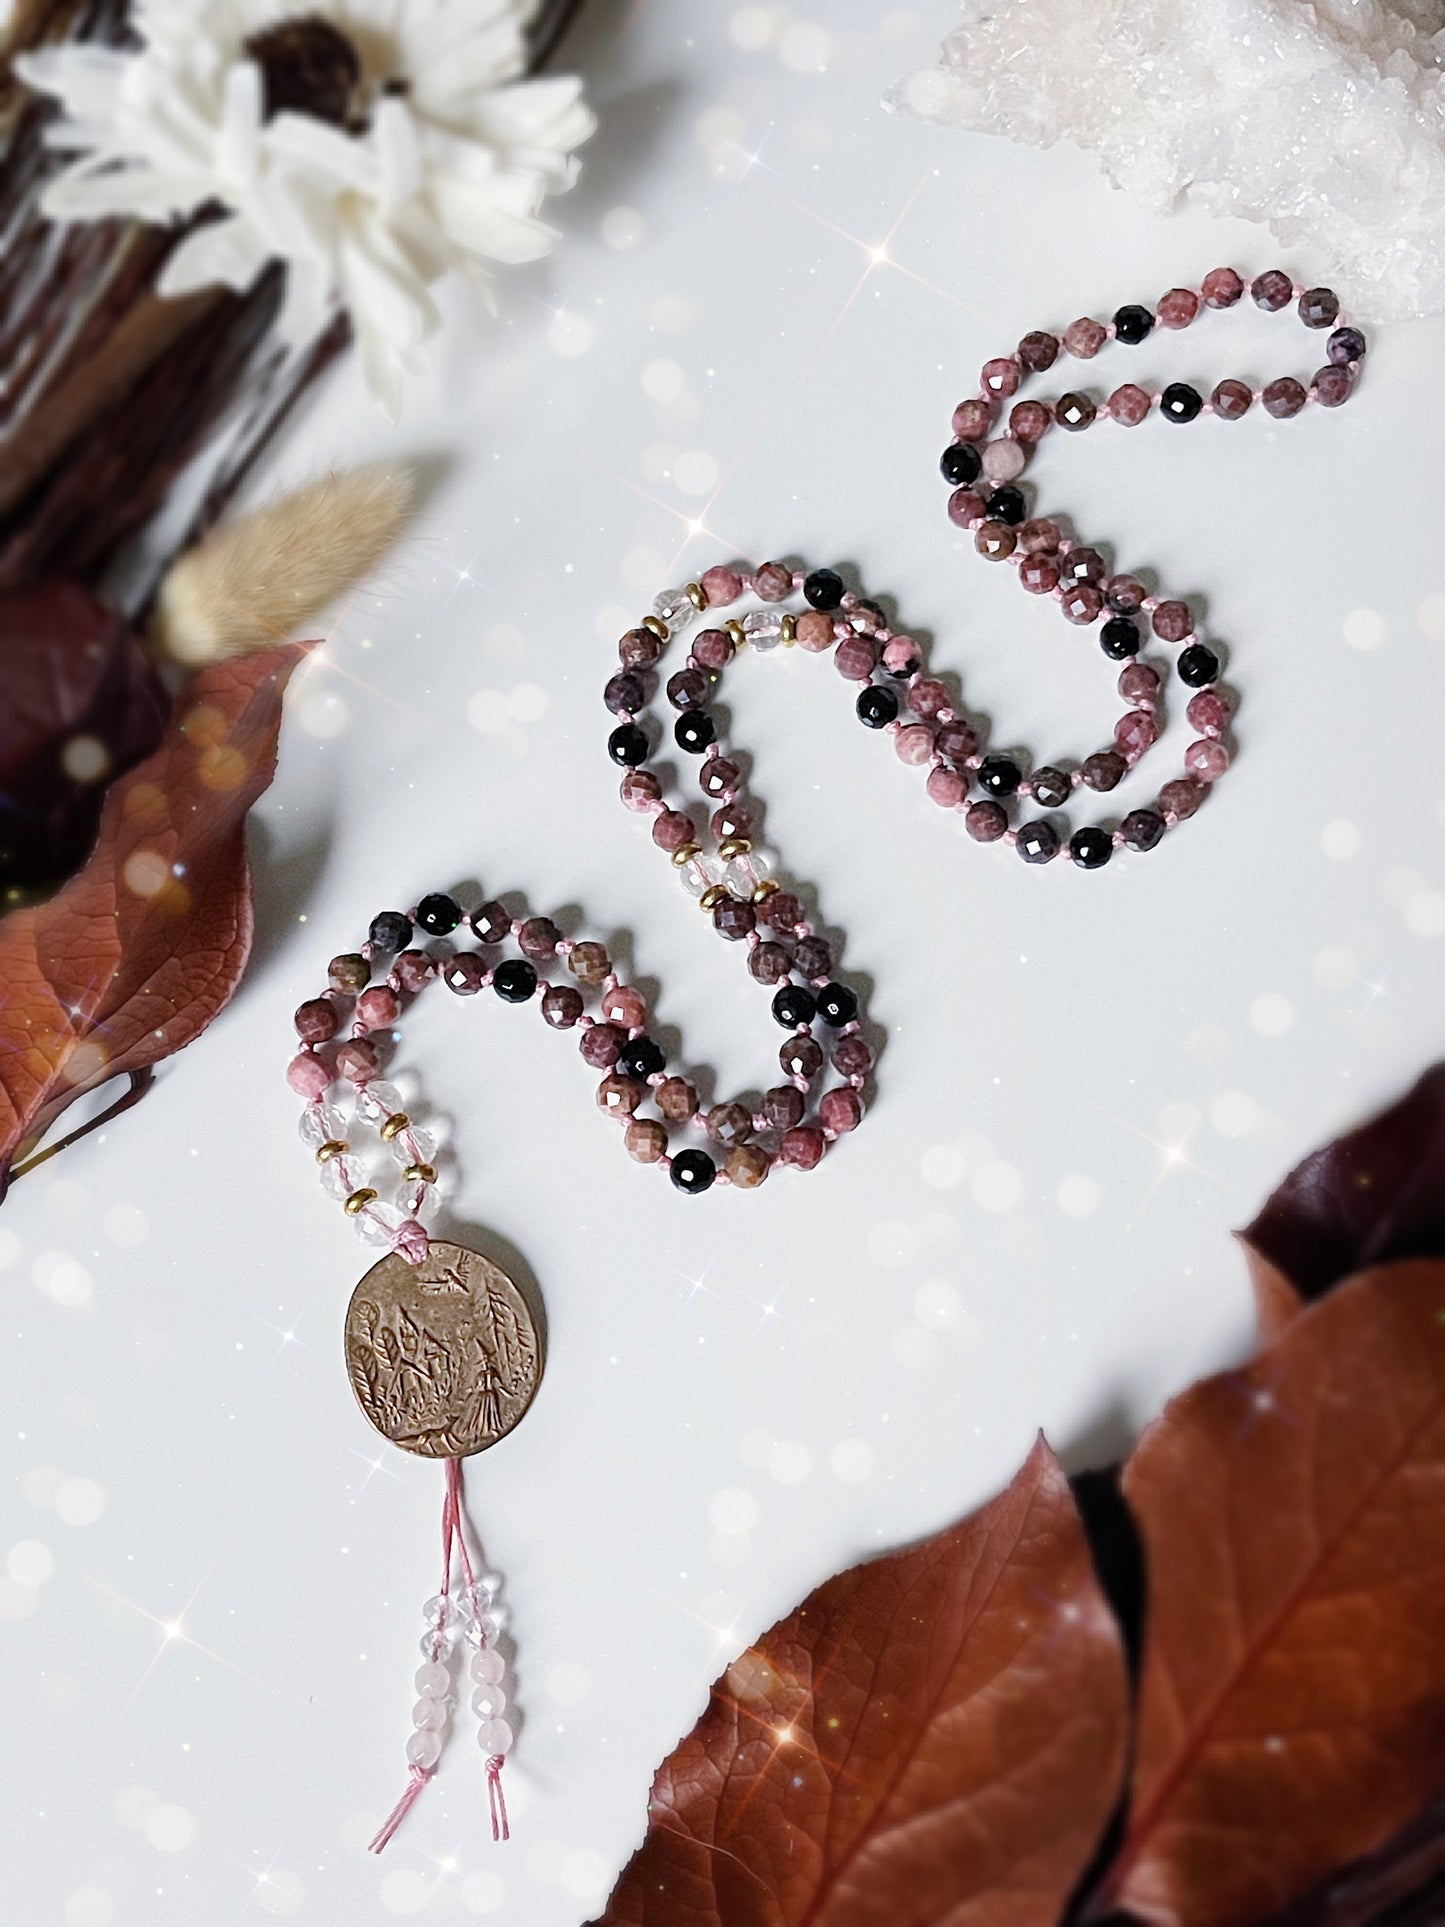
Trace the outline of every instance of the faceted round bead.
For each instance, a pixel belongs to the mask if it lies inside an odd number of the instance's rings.
[[[764,1182],[771,1167],[771,1158],[762,1146],[754,1144],[742,1144],[731,1150],[724,1163],[724,1171],[734,1188],[745,1190],[755,1188]]]
[[[645,760],[648,752],[648,740],[646,734],[636,723],[618,726],[608,738],[608,753],[615,764],[633,769]]]
[[[705,670],[717,672],[725,668],[735,653],[733,641],[724,630],[710,628],[699,632],[692,643],[691,656]]]
[[[986,757],[977,772],[977,783],[990,797],[1001,797],[1013,795],[1017,791],[1022,780],[1022,772],[1018,764],[1010,758],[1001,756]]]
[[[1203,689],[1189,700],[1186,710],[1186,717],[1192,727],[1205,736],[1220,736],[1227,729],[1230,717],[1230,711],[1223,697],[1214,689]]]
[[[792,961],[788,952],[781,944],[765,941],[753,946],[749,951],[748,964],[750,973],[756,981],[768,987],[780,984],[788,977]]]
[[[964,487],[976,480],[981,472],[981,461],[977,448],[970,443],[956,442],[945,449],[940,462],[940,470],[945,480],[953,487]]]
[[[1004,837],[1008,827],[1007,813],[1000,804],[993,802],[981,802],[973,805],[966,811],[965,826],[968,833],[973,839],[985,843],[990,843]]]
[[[414,1766],[428,1771],[435,1766],[440,1757],[443,1743],[441,1733],[430,1730],[420,1730],[412,1733],[407,1743],[406,1754],[408,1761]]]
[[[506,940],[511,931],[512,918],[504,905],[497,901],[489,901],[472,913],[468,920],[470,927],[480,943],[487,945],[497,945]]]
[[[910,707],[917,716],[926,719],[935,718],[941,711],[949,706],[949,693],[945,684],[938,678],[919,676],[912,681],[908,694]]]
[[[1123,384],[1110,395],[1108,404],[1111,419],[1126,426],[1135,426],[1142,422],[1148,414],[1152,405],[1152,399],[1148,392],[1134,384]]]
[[[1186,771],[1206,783],[1217,781],[1226,771],[1230,761],[1228,751],[1222,743],[1215,739],[1201,739],[1189,745],[1185,753],[1184,760]]]
[[[1113,848],[1112,840],[1108,833],[1096,827],[1084,827],[1074,833],[1069,840],[1069,850],[1072,860],[1083,869],[1094,869],[1101,867],[1109,861]]]
[[[1324,407],[1338,407],[1350,398],[1354,385],[1354,373],[1352,367],[1330,364],[1317,371],[1312,384],[1317,401]]]
[[[1214,269],[1206,275],[1202,283],[1202,291],[1206,304],[1213,309],[1228,309],[1239,301],[1244,291],[1244,285],[1239,275],[1230,267]]]
[[[1078,432],[1090,426],[1096,418],[1096,406],[1090,397],[1078,391],[1070,391],[1061,397],[1055,407],[1055,418],[1061,427],[1071,432]]]
[[[382,954],[390,954],[405,949],[411,941],[413,928],[409,919],[401,913],[393,911],[384,911],[373,918],[368,931],[368,940],[373,951]]]
[[[817,1013],[830,1028],[839,1029],[856,1019],[858,1008],[857,996],[844,985],[833,982],[828,984],[817,994]]]
[[[655,1089],[654,1100],[663,1117],[674,1123],[685,1123],[696,1113],[698,1101],[696,1090],[685,1080],[676,1076],[665,1078]]]
[[[657,846],[670,854],[694,840],[695,828],[691,818],[682,812],[668,809],[660,812],[654,817],[651,831],[652,839]]]
[[[975,532],[975,545],[978,553],[988,559],[1005,560],[1012,554],[1017,542],[1011,528],[999,520],[985,520]]]
[[[1242,417],[1253,404],[1254,396],[1253,390],[1244,382],[1234,379],[1226,379],[1217,384],[1212,394],[1211,401],[1215,415],[1226,420],[1236,420]]]
[[[836,610],[841,605],[845,591],[845,585],[841,576],[834,569],[822,568],[813,571],[806,576],[803,585],[803,596],[812,609],[826,611]]]
[[[646,1087],[635,1079],[618,1073],[610,1073],[597,1088],[597,1103],[608,1115],[616,1117],[630,1117],[646,1097]]]
[[[982,453],[982,464],[984,475],[990,482],[1001,484],[1013,481],[1022,473],[1027,461],[1027,452],[1022,442],[1010,436],[988,442]]]
[[[367,958],[359,953],[344,953],[333,958],[328,966],[328,979],[330,986],[341,994],[354,996],[360,993],[370,981],[371,966]]]
[[[1151,622],[1154,634],[1162,640],[1171,643],[1181,642],[1194,631],[1193,618],[1187,604],[1179,600],[1170,600],[1159,603],[1152,612]]]
[[[413,1727],[417,1732],[438,1731],[446,1725],[448,1708],[445,1699],[423,1695],[414,1706],[412,1716]]]
[[[954,770],[943,767],[938,767],[930,771],[924,786],[929,798],[941,807],[950,809],[958,807],[964,799],[967,786],[964,777]]]
[[[1278,311],[1288,304],[1293,294],[1293,284],[1290,276],[1279,270],[1272,270],[1259,275],[1251,284],[1250,292],[1256,304],[1267,311]]]
[[[634,1117],[627,1126],[624,1140],[628,1153],[635,1161],[645,1164],[656,1163],[665,1155],[668,1143],[667,1129],[660,1121],[653,1119],[640,1119]]]
[[[1052,766],[1044,766],[1032,772],[1029,784],[1030,794],[1041,807],[1052,809],[1062,807],[1068,800],[1071,793],[1072,785],[1067,774]]]
[[[707,1113],[704,1122],[708,1136],[716,1143],[725,1148],[731,1148],[744,1142],[751,1136],[753,1126],[751,1113],[745,1105],[735,1102],[727,1102],[715,1106]]]
[[[503,1719],[491,1719],[483,1723],[478,1729],[478,1744],[484,1755],[491,1757],[505,1757],[513,1745],[514,1735],[511,1726]]]
[[[364,1083],[374,1076],[378,1068],[379,1060],[375,1046],[365,1039],[352,1039],[343,1044],[336,1053],[336,1069],[339,1075],[358,1085]]]
[[[323,1061],[309,1051],[302,1051],[292,1058],[287,1068],[286,1076],[289,1087],[310,1102],[315,1102],[324,1097],[332,1081],[331,1072]]]
[[[1034,865],[1049,862],[1059,851],[1060,839],[1053,826],[1045,820],[1040,819],[1020,826],[1017,836],[1016,848],[1023,860]]]
[[[604,688],[604,704],[614,714],[634,714],[645,706],[648,698],[648,685],[642,674],[635,670],[623,670],[611,677]]]
[[[756,906],[759,923],[783,932],[790,932],[798,928],[804,920],[803,906],[797,896],[791,891],[780,889],[769,894]]]
[[[1111,610],[1125,615],[1138,613],[1147,597],[1147,592],[1143,584],[1135,577],[1125,574],[1115,574],[1104,583],[1105,598]]]
[[[579,1049],[585,1061],[594,1068],[609,1068],[615,1064],[626,1039],[625,1033],[609,1023],[596,1023],[583,1030],[579,1043]]]
[[[712,1158],[702,1150],[693,1148],[680,1151],[672,1160],[670,1170],[671,1180],[675,1187],[690,1195],[699,1195],[709,1189],[716,1177],[716,1166]]]
[[[689,709],[680,714],[674,726],[674,738],[681,749],[692,754],[701,754],[716,740],[716,726],[712,717],[705,711],[697,709]]]
[[[1158,738],[1158,725],[1151,711],[1144,709],[1132,709],[1115,726],[1115,739],[1121,751],[1130,759],[1138,759]]]
[[[473,1680],[480,1684],[498,1684],[505,1678],[505,1663],[501,1654],[491,1647],[485,1647],[473,1654],[470,1663],[470,1670]]]
[[[810,1080],[822,1068],[823,1056],[821,1048],[811,1036],[798,1035],[789,1039],[780,1047],[779,1062],[784,1074],[790,1077]]]
[[[810,936],[796,943],[794,955],[796,969],[801,976],[812,983],[825,978],[831,973],[831,952],[827,943],[819,937]]]
[[[1023,493],[1015,487],[1003,486],[993,490],[986,499],[985,505],[988,516],[1012,526],[1023,523],[1027,512],[1027,504]]]
[[[1106,571],[1103,559],[1096,550],[1085,545],[1071,550],[1061,564],[1062,579],[1069,583],[1091,582],[1098,583],[1103,581]]]
[[[1017,391],[1020,378],[1019,362],[1007,357],[1000,357],[986,362],[981,371],[980,385],[985,395],[996,400],[1008,399]]]
[[[745,803],[736,799],[732,799],[718,807],[710,816],[710,828],[713,835],[721,841],[733,838],[751,838],[755,825],[754,811]]]
[[[611,962],[606,948],[596,941],[584,941],[572,944],[567,956],[567,964],[570,971],[582,985],[592,987],[603,982],[611,972]]]
[[[1132,705],[1148,707],[1153,704],[1159,693],[1161,682],[1158,672],[1146,663],[1130,662],[1121,673],[1117,685],[1119,696]]]
[[[1032,444],[1040,440],[1052,424],[1052,415],[1048,407],[1040,402],[1030,400],[1015,404],[1010,412],[1008,425],[1010,436],[1021,444]]]
[[[1159,325],[1174,330],[1185,328],[1193,322],[1199,311],[1200,303],[1199,296],[1189,289],[1175,288],[1168,291],[1158,303],[1156,315]]]
[[[743,941],[754,931],[756,921],[755,913],[750,902],[744,901],[729,894],[721,899],[714,907],[712,913],[714,929],[727,941]]]
[[[309,1000],[298,1006],[294,1014],[295,1031],[304,1043],[315,1044],[326,1042],[335,1036],[340,1026],[340,1018],[336,1006],[328,999],[323,997]]]
[[[1064,332],[1063,344],[1068,354],[1079,359],[1093,359],[1108,340],[1107,329],[1095,320],[1085,317],[1072,322]]]
[[[980,398],[974,398],[961,403],[955,408],[951,423],[954,435],[960,442],[980,443],[988,436],[997,411],[992,403]]]
[[[1196,419],[1203,409],[1203,400],[1197,389],[1188,384],[1177,381],[1166,386],[1161,396],[1160,411],[1166,420],[1178,423],[1188,423]]]
[[[507,1697],[502,1687],[498,1684],[479,1686],[472,1696],[471,1703],[473,1711],[483,1720],[499,1717],[504,1712],[507,1702]]]
[[[1193,778],[1183,777],[1174,780],[1164,785],[1160,792],[1159,803],[1164,812],[1182,820],[1191,817],[1198,809],[1204,794],[1203,788]]]
[[[1063,592],[1060,602],[1061,611],[1067,620],[1077,625],[1087,625],[1097,620],[1103,610],[1104,602],[1101,591],[1090,582],[1077,582]]]
[[[982,496],[971,487],[962,487],[955,490],[949,499],[947,512],[951,521],[958,527],[968,528],[981,519],[984,513]]]
[[[772,1001],[771,1009],[775,1020],[786,1029],[793,1029],[813,1023],[817,1010],[817,1000],[806,986],[790,983],[780,988]]]
[[[1103,651],[1110,659],[1119,660],[1134,656],[1140,648],[1140,639],[1137,626],[1127,618],[1115,616],[1105,622],[1100,633],[1100,644]]]
[[[857,682],[865,681],[874,673],[879,657],[879,645],[870,637],[855,634],[846,638],[839,646],[834,657],[835,667],[845,679]]]
[[[649,668],[658,661],[663,651],[664,643],[653,631],[644,627],[637,627],[625,633],[619,643],[619,657],[624,668],[637,669]]]
[[[447,1667],[437,1662],[425,1662],[416,1671],[414,1678],[415,1689],[419,1695],[435,1699],[444,1697],[451,1690],[451,1674]]]
[[[801,1122],[806,1107],[803,1094],[793,1085],[782,1085],[770,1089],[764,1093],[761,1103],[761,1112],[770,1128],[780,1132],[792,1128]]]
[[[498,965],[493,973],[493,988],[501,999],[514,1005],[527,1001],[535,992],[537,985],[537,973],[533,964],[525,959],[510,959]]]
[[[461,908],[451,896],[441,893],[434,893],[423,898],[417,907],[415,920],[418,927],[429,935],[437,937],[447,936],[456,930],[462,920]]]
[[[826,1092],[819,1103],[819,1119],[824,1130],[838,1136],[854,1130],[862,1120],[863,1110],[862,1101],[856,1090],[848,1085]]]
[[[760,599],[770,603],[782,600],[792,592],[793,585],[792,574],[784,565],[775,561],[769,561],[760,566],[753,579],[753,586]]]
[[[486,972],[486,968],[481,958],[474,952],[464,952],[444,962],[441,972],[443,980],[455,994],[465,996],[476,994],[482,987]]]
[[[736,789],[741,773],[737,764],[725,757],[720,756],[707,759],[699,773],[699,784],[704,793],[713,798],[720,797]]]
[[[1116,339],[1128,345],[1136,345],[1146,339],[1154,325],[1154,316],[1148,308],[1138,304],[1129,304],[1117,309],[1113,318]]]
[[[615,1067],[618,1073],[644,1083],[665,1067],[665,1053],[655,1040],[645,1036],[637,1036],[625,1043],[619,1052]]]
[[[1138,809],[1127,814],[1120,827],[1122,837],[1127,847],[1138,852],[1146,852],[1154,848],[1163,836],[1166,827],[1163,819],[1156,811],[1148,809]]]
[[[814,1126],[800,1125],[786,1131],[781,1140],[779,1155],[782,1162],[806,1171],[815,1168],[825,1154],[827,1141],[822,1130]]]
[[[1018,548],[1026,554],[1056,554],[1060,547],[1062,536],[1057,523],[1048,518],[1036,517],[1024,522],[1017,531]]]
[[[1084,785],[1096,792],[1105,793],[1115,789],[1126,775],[1128,766],[1125,758],[1115,750],[1094,753],[1086,758],[1081,767],[1081,774]]]
[[[1332,328],[1338,318],[1340,304],[1338,298],[1331,289],[1316,286],[1305,291],[1299,298],[1298,311],[1300,318],[1305,325],[1313,329]]]
[[[654,773],[645,769],[629,768],[619,784],[619,793],[624,806],[635,812],[648,812],[661,795],[661,786]]]
[[[740,573],[728,567],[719,565],[708,569],[700,579],[699,585],[702,589],[709,607],[726,606],[737,600],[743,592],[743,580]]]
[[[536,917],[524,921],[518,934],[518,944],[524,955],[538,962],[546,960],[555,955],[561,939],[561,932],[550,918]]]
[[[1051,368],[1058,355],[1060,345],[1057,337],[1047,331],[1031,331],[1022,338],[1018,345],[1017,358],[1024,369],[1031,373],[1042,373]]]
[[[1054,556],[1046,553],[1026,554],[1019,566],[1018,579],[1025,591],[1032,594],[1049,594],[1058,586],[1060,575],[1059,565]]]
[[[583,1000],[579,992],[570,986],[550,986],[544,994],[542,1001],[542,1012],[544,1020],[551,1028],[568,1029],[575,1027],[583,1013]]]
[[[1339,328],[1332,333],[1327,344],[1327,358],[1332,364],[1341,365],[1357,363],[1364,358],[1366,351],[1366,341],[1360,330],[1348,325]]]
[[[1217,678],[1219,671],[1219,660],[1213,651],[1203,644],[1195,643],[1184,650],[1178,660],[1178,673],[1187,686],[1198,688],[1213,683]]]
[[[860,692],[855,705],[856,713],[865,726],[871,729],[882,729],[897,719],[899,708],[898,698],[895,693],[884,685],[870,684]]]
[[[646,1020],[646,1002],[641,992],[633,986],[618,984],[607,991],[602,1001],[601,1012],[606,1022],[624,1031],[639,1029]]]
[[[1262,395],[1263,405],[1270,415],[1278,419],[1288,419],[1299,413],[1308,399],[1307,392],[1301,383],[1291,377],[1281,377],[1267,384]]]
[[[713,686],[713,680],[702,668],[687,667],[673,674],[666,684],[666,697],[672,707],[679,710],[688,710],[696,707],[705,701]]]

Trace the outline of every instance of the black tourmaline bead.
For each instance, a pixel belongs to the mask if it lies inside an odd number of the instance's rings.
[[[897,718],[899,711],[898,699],[894,692],[885,686],[870,684],[860,692],[855,705],[857,716],[870,729],[882,729]]]
[[[845,585],[840,575],[832,569],[823,568],[811,572],[805,579],[803,586],[804,597],[812,608],[827,611],[835,610],[840,606],[845,592]]]
[[[1118,309],[1113,317],[1117,340],[1133,346],[1146,339],[1154,325],[1154,317],[1151,311],[1141,305],[1131,304]]]
[[[1122,836],[1127,847],[1133,851],[1146,852],[1153,849],[1162,838],[1166,827],[1163,817],[1156,811],[1149,809],[1138,809],[1126,815],[1120,827]]]
[[[965,486],[973,482],[981,472],[981,458],[976,446],[965,442],[955,442],[945,449],[940,461],[940,470],[945,480],[952,486]]]
[[[1057,853],[1060,845],[1059,836],[1051,824],[1044,820],[1036,820],[1021,826],[1018,832],[1016,847],[1024,861],[1034,864],[1049,862]]]
[[[1136,625],[1130,620],[1115,616],[1104,624],[1100,633],[1100,643],[1104,653],[1113,660],[1122,660],[1138,653],[1140,646],[1140,636]]]
[[[841,1028],[856,1018],[858,1006],[856,995],[843,985],[834,982],[828,984],[817,994],[817,1012],[831,1028]]]
[[[1026,499],[1019,489],[1010,485],[995,488],[986,499],[986,509],[988,516],[1012,526],[1024,521],[1027,513]]]
[[[614,763],[628,767],[638,766],[645,761],[648,753],[648,740],[644,731],[636,724],[625,724],[615,729],[608,738],[608,753]]]
[[[711,1186],[716,1176],[716,1166],[712,1158],[700,1149],[684,1149],[672,1158],[670,1168],[671,1181],[679,1190],[691,1195],[701,1194]]]
[[[772,1013],[776,1021],[787,1030],[812,1023],[817,1013],[817,1002],[811,991],[802,985],[787,983],[779,989],[772,1001]]]
[[[1001,756],[986,757],[977,773],[978,784],[988,796],[995,798],[1010,796],[1017,791],[1022,780],[1022,771],[1012,759]]]
[[[446,894],[437,893],[425,896],[417,906],[415,920],[417,927],[428,935],[440,937],[447,936],[457,929],[462,919],[462,910],[455,900]]]
[[[1183,682],[1190,687],[1202,687],[1213,683],[1217,678],[1219,671],[1219,660],[1213,651],[1203,644],[1196,643],[1183,650],[1178,660],[1178,672]]]
[[[1112,839],[1106,831],[1095,827],[1085,827],[1075,832],[1070,839],[1069,850],[1075,863],[1085,869],[1097,869],[1107,863],[1112,855],[1113,847]]]
[[[625,712],[635,714],[646,705],[648,693],[647,684],[642,674],[636,670],[623,670],[614,675],[607,683],[604,690],[604,703],[613,714]]]
[[[619,1053],[615,1066],[616,1072],[643,1082],[664,1068],[666,1060],[662,1048],[651,1038],[644,1036],[629,1041]]]
[[[1191,422],[1202,412],[1203,398],[1196,389],[1185,382],[1170,383],[1163,391],[1160,402],[1160,412],[1168,421],[1184,423]]]
[[[374,952],[391,954],[403,950],[410,944],[413,932],[412,922],[400,912],[384,911],[372,919],[367,938]]]
[[[716,739],[716,725],[711,716],[704,711],[696,709],[689,709],[680,714],[674,726],[674,737],[680,748],[692,754],[702,754]]]
[[[535,992],[537,985],[537,973],[533,964],[525,959],[510,959],[498,965],[493,974],[493,988],[504,1001],[515,1004],[527,1001]]]

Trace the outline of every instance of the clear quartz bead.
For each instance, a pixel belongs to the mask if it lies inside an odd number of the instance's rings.
[[[447,1717],[447,1704],[445,1698],[423,1695],[414,1705],[412,1716],[413,1727],[419,1731],[435,1731],[444,1727]]]
[[[730,861],[724,874],[723,881],[733,894],[746,900],[750,898],[756,887],[772,874],[774,865],[767,851],[757,849]]]
[[[344,1200],[357,1188],[357,1169],[352,1160],[339,1154],[320,1167],[319,1176],[322,1189],[331,1197]]]
[[[402,1096],[398,1088],[388,1081],[372,1079],[364,1085],[358,1095],[356,1107],[358,1114],[377,1124],[384,1122],[387,1117],[405,1109]]]
[[[433,1768],[439,1760],[442,1748],[441,1734],[433,1730],[419,1730],[413,1732],[407,1744],[406,1753],[410,1763],[424,1769]]]
[[[390,1249],[396,1232],[404,1221],[404,1214],[393,1204],[376,1201],[368,1205],[354,1216],[353,1221],[362,1240],[369,1245]]]
[[[451,1654],[454,1643],[454,1633],[450,1625],[445,1628],[428,1630],[422,1637],[419,1643],[419,1650],[428,1662],[443,1664]]]
[[[483,1752],[489,1756],[504,1756],[511,1748],[514,1737],[511,1727],[505,1720],[494,1718],[483,1722],[478,1731],[478,1743]]]
[[[505,1675],[505,1663],[500,1653],[489,1646],[473,1654],[470,1665],[472,1679],[480,1685],[492,1685],[500,1683]]]
[[[440,1188],[418,1180],[411,1180],[404,1185],[400,1194],[400,1207],[406,1216],[415,1218],[422,1223],[429,1223],[435,1219],[440,1207]]]
[[[652,613],[670,626],[685,616],[694,606],[685,588],[665,590],[657,595],[652,606]]]
[[[680,869],[679,873],[684,888],[691,897],[701,898],[707,890],[721,881],[724,866],[715,856],[703,855],[692,859]]]
[[[451,1676],[448,1667],[429,1660],[416,1670],[414,1681],[416,1692],[425,1697],[443,1697],[450,1691]]]
[[[759,650],[768,650],[779,645],[782,634],[782,615],[772,609],[752,610],[742,618],[742,628],[750,643]]]
[[[473,1693],[471,1704],[474,1711],[483,1720],[500,1716],[506,1708],[507,1697],[502,1687],[498,1684],[483,1684]]]
[[[453,1626],[462,1616],[459,1599],[452,1596],[443,1597],[441,1594],[433,1596],[426,1601],[423,1608],[423,1621],[426,1626],[433,1627],[444,1622]]]
[[[308,1105],[301,1115],[298,1128],[301,1141],[314,1152],[327,1142],[341,1139],[344,1132],[344,1122],[336,1107],[323,1100]]]
[[[390,1147],[394,1156],[403,1164],[414,1162],[431,1163],[437,1154],[438,1145],[435,1135],[426,1129],[411,1127],[392,1140]]]

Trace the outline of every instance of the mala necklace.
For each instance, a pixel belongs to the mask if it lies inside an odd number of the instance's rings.
[[[620,667],[604,688],[623,805],[651,821],[651,835],[723,939],[740,944],[782,1030],[781,1080],[755,1101],[739,1097],[701,1109],[697,1090],[649,1033],[644,995],[618,977],[603,943],[569,938],[546,916],[516,918],[497,900],[468,911],[445,892],[373,918],[361,949],[332,959],[327,990],[295,1012],[301,1047],[286,1075],[306,1104],[299,1133],[363,1240],[384,1254],[355,1288],[345,1323],[348,1373],[365,1416],[395,1445],[446,1462],[440,1587],[425,1608],[406,1790],[371,1845],[382,1849],[437,1768],[466,1650],[495,1839],[508,1837],[501,1768],[513,1744],[498,1576],[476,1569],[463,1521],[461,1461],[510,1432],[532,1401],[543,1362],[535,1317],[510,1277],[476,1252],[429,1235],[440,1201],[436,1139],[407,1113],[401,1091],[381,1073],[406,1005],[435,980],[463,998],[489,990],[506,1004],[536,1003],[549,1028],[577,1032],[582,1058],[602,1075],[596,1103],[622,1125],[629,1155],[666,1172],[681,1192],[757,1188],[777,1167],[808,1171],[861,1120],[872,1052],[860,1029],[857,995],[835,977],[833,952],[756,837],[759,817],[708,708],[735,656],[789,646],[832,656],[865,727],[891,736],[900,761],[923,770],[930,799],[961,814],[973,840],[1010,845],[1031,865],[1062,856],[1084,871],[1103,867],[1118,848],[1144,853],[1195,812],[1228,765],[1229,702],[1217,685],[1220,664],[1182,599],[1162,599],[1031,511],[1019,480],[1043,435],[1108,420],[1133,428],[1155,409],[1169,422],[1239,418],[1258,401],[1275,419],[1342,404],[1352,393],[1366,348],[1329,289],[1303,289],[1278,270],[1257,277],[1248,292],[1268,312],[1293,304],[1308,329],[1330,329],[1325,362],[1308,385],[1286,375],[1259,389],[1224,379],[1209,396],[1181,381],[1156,392],[1125,382],[1103,400],[1073,389],[1052,400],[1013,400],[1027,378],[1047,373],[1063,355],[1090,362],[1111,340],[1127,346],[1240,302],[1246,286],[1232,269],[1215,269],[1197,289],[1172,289],[1159,303],[1024,336],[1014,354],[984,364],[980,394],[958,405],[940,468],[952,488],[947,512],[986,558],[1012,563],[1027,593],[1052,596],[1071,625],[1096,625],[1125,707],[1109,745],[1074,764],[1023,765],[989,749],[911,636],[892,629],[879,605],[849,592],[836,571],[722,565],[663,595],[619,644]],[[1140,660],[1147,636],[1174,647],[1195,738],[1179,774],[1112,828],[1015,817],[1024,804],[1055,813],[1078,791],[1111,792],[1158,739],[1166,665]],[[665,687],[675,745],[698,760],[706,832],[646,765],[659,732],[644,725],[663,653],[697,621],[748,599],[760,605],[702,627]],[[707,1145],[676,1143],[689,1129]],[[1006,433],[993,433],[1008,402]]]

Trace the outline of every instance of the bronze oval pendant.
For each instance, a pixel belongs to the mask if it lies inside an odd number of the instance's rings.
[[[467,1456],[489,1447],[517,1425],[534,1395],[541,1372],[540,1343],[531,1313],[510,1277],[481,1255],[456,1244],[433,1240],[423,1263],[414,1266],[398,1253],[387,1256],[370,1269],[354,1289],[345,1323],[347,1369],[360,1406],[372,1425],[401,1449],[432,1458]]]

